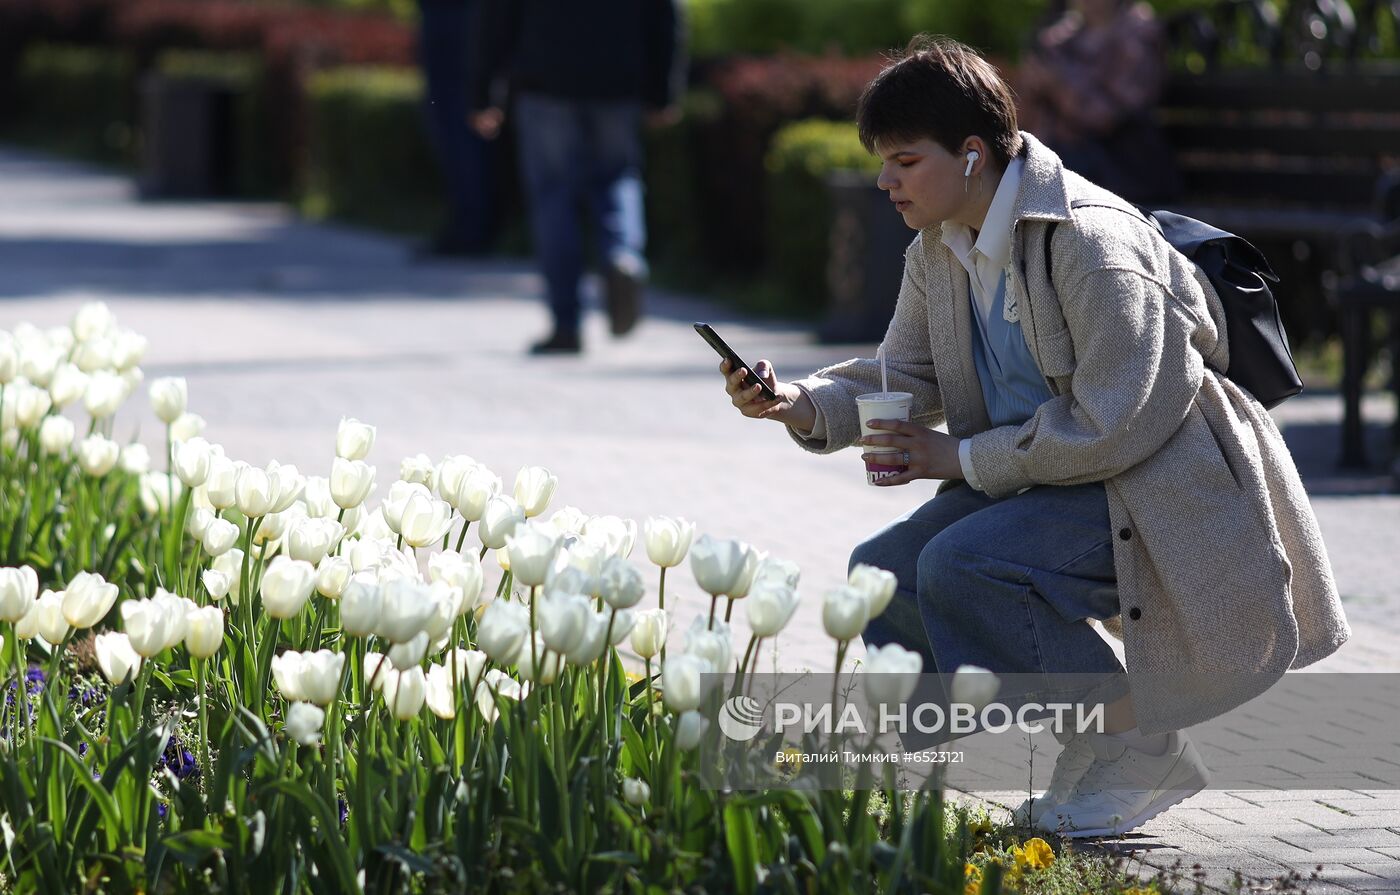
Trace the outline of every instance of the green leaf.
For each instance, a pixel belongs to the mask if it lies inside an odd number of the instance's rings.
[[[731,801],[724,809],[725,836],[733,869],[736,891],[741,895],[753,895],[757,887],[757,856],[756,852],[757,838],[751,811],[748,805],[740,801]]]

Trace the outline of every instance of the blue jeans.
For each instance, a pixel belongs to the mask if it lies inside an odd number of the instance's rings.
[[[419,60],[425,79],[424,109],[433,145],[439,159],[448,196],[449,214],[446,230],[451,240],[474,250],[487,249],[491,235],[491,189],[489,147],[468,125],[468,53],[471,42],[471,18],[474,4],[455,0],[419,0],[421,23],[419,39]]]
[[[1085,619],[1108,619],[1120,613],[1106,493],[1102,483],[1066,487],[1038,486],[1018,495],[995,500],[961,482],[877,532],[855,549],[850,564],[865,563],[894,572],[899,586],[886,612],[869,623],[864,638],[871,646],[894,642],[923,655],[925,672],[950,675],[965,663],[1003,674],[1045,674],[1092,675],[1122,688],[1122,668],[1111,648]]]
[[[528,196],[535,252],[547,284],[549,301],[558,333],[577,333],[581,315],[579,283],[584,267],[579,211],[580,201],[587,204],[596,227],[597,252],[604,262],[644,273],[645,226],[642,178],[641,104],[634,101],[571,100],[524,92],[515,103],[520,164]]]

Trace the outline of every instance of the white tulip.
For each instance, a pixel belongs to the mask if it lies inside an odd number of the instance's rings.
[[[66,454],[72,447],[75,436],[75,425],[72,420],[62,416],[55,415],[46,417],[40,427],[39,439],[41,452],[45,455],[59,455]]]
[[[72,363],[65,363],[57,367],[50,381],[49,390],[53,405],[61,409],[83,398],[87,389],[89,376]]]
[[[175,473],[187,487],[197,487],[205,484],[208,478],[213,454],[210,443],[200,437],[195,437],[185,441],[175,443],[173,451],[173,465]]]
[[[549,524],[564,537],[576,537],[580,536],[589,518],[583,511],[573,506],[565,506],[552,514],[549,518]]]
[[[848,582],[850,586],[864,593],[869,607],[869,617],[873,619],[882,614],[894,595],[897,585],[896,576],[891,572],[864,564],[858,564],[851,570]]]
[[[342,417],[338,426],[336,441],[336,457],[352,461],[363,460],[371,452],[376,436],[376,428],[352,418]]]
[[[273,460],[268,465],[266,471],[276,495],[270,512],[282,513],[286,511],[299,500],[305,486],[305,477],[300,474],[296,466],[291,464],[281,464]]]
[[[56,592],[44,590],[27,613],[15,623],[15,631],[17,639],[24,640],[40,637],[51,645],[56,646],[62,643],[69,633],[69,626],[63,614],[64,591]]]
[[[457,495],[464,477],[479,465],[472,457],[464,454],[446,456],[436,467],[429,487],[435,495],[455,506]]]
[[[799,603],[798,593],[784,583],[767,582],[754,585],[744,603],[751,633],[760,638],[776,636],[790,621]]]
[[[558,478],[542,467],[525,467],[518,471],[512,495],[524,510],[527,518],[533,518],[543,513],[557,488]]]
[[[800,570],[796,563],[786,560],[771,557],[767,557],[760,562],[750,589],[750,594],[761,585],[765,586],[777,584],[791,590],[798,587],[800,576]]]
[[[288,736],[300,746],[309,747],[317,745],[321,739],[321,733],[325,718],[325,711],[321,707],[305,702],[293,702],[289,707],[285,717],[284,729]]]
[[[330,489],[329,478],[320,476],[306,476],[305,485],[300,499],[304,506],[308,517],[335,519],[339,509],[334,503]]]
[[[641,807],[649,801],[651,792],[648,783],[636,778],[627,778],[622,781],[622,791],[624,800],[634,807]]]
[[[119,460],[121,468],[126,472],[136,475],[141,475],[149,471],[151,466],[151,459],[149,451],[144,444],[133,442],[122,447]]]
[[[523,508],[511,497],[498,495],[489,500],[480,521],[479,536],[484,546],[493,549],[499,549],[506,546],[506,538],[513,534],[518,526],[524,524],[526,518]]]
[[[545,587],[549,590],[559,589],[598,597],[602,594],[601,576],[604,563],[609,557],[602,546],[588,541],[579,540],[560,552],[546,577]]]
[[[95,653],[100,670],[113,687],[134,679],[141,666],[142,658],[132,647],[125,633],[106,632],[97,636],[94,641]]]
[[[604,563],[598,580],[600,592],[607,605],[615,609],[628,609],[639,603],[645,593],[645,586],[641,572],[626,559],[620,556],[613,556]]]
[[[864,594],[848,585],[842,585],[828,591],[824,597],[822,611],[823,625],[829,636],[838,641],[846,641],[860,635],[868,620],[869,605]]]
[[[262,579],[260,589],[264,611],[270,616],[277,619],[289,619],[294,617],[302,610],[315,586],[316,568],[308,562],[297,560],[284,556],[277,556],[267,566]]]
[[[537,605],[537,616],[544,643],[549,649],[559,653],[568,653],[576,647],[582,637],[591,611],[587,597],[576,594],[555,593],[540,599]]]
[[[363,658],[363,673],[366,686],[376,691],[382,691],[384,684],[392,678],[396,678],[398,673],[389,662],[386,655],[373,651],[367,651]]]
[[[417,717],[424,704],[426,695],[426,679],[423,671],[419,666],[399,673],[385,683],[381,692],[394,717],[402,722]]]
[[[30,429],[39,425],[49,411],[52,405],[51,397],[45,389],[32,385],[22,389],[11,387],[14,394],[10,398],[15,404],[14,412],[16,425],[23,429]]]
[[[183,639],[186,632],[186,621],[183,607],[175,600],[154,598],[141,600],[129,599],[123,602],[120,608],[124,629],[134,650],[144,658],[154,657]]]
[[[426,656],[429,644],[429,634],[425,631],[421,631],[407,642],[393,644],[388,651],[389,660],[396,670],[402,671],[418,666]]]
[[[58,366],[64,360],[64,352],[54,346],[36,344],[21,349],[21,373],[23,377],[39,387],[47,388]]]
[[[325,556],[317,566],[316,591],[328,599],[339,599],[349,581],[352,571],[350,562],[347,558],[340,556]]]
[[[969,705],[974,712],[979,711],[995,698],[1000,688],[1000,680],[998,676],[987,669],[965,663],[957,668],[950,687],[950,698],[952,703]]]
[[[218,557],[228,552],[237,542],[240,532],[239,526],[228,520],[215,518],[210,520],[202,535],[201,540],[203,548],[211,557]]]
[[[696,616],[685,637],[685,653],[708,661],[712,674],[725,674],[732,656],[732,638],[729,627],[726,623],[716,620],[711,628],[706,617]]]
[[[708,660],[688,654],[669,655],[663,666],[662,677],[662,692],[664,705],[671,711],[679,714],[697,709],[703,702],[708,690],[705,675],[709,674],[711,670]]]
[[[28,566],[0,568],[0,621],[14,623],[24,617],[34,607],[38,594],[38,579],[36,571]]]
[[[607,646],[609,621],[612,616],[610,612],[594,612],[590,610],[585,617],[581,636],[570,651],[566,654],[566,660],[570,665],[585,666],[591,664],[601,657]]]
[[[375,633],[391,643],[406,643],[425,630],[436,609],[431,590],[414,580],[398,579],[386,583],[381,587],[382,609]]]
[[[115,327],[115,316],[106,304],[100,301],[84,303],[75,314],[71,324],[72,331],[77,341],[82,342],[104,335]]]
[[[215,655],[222,644],[224,633],[224,617],[222,612],[217,606],[208,606],[187,612],[186,624],[185,647],[193,658],[206,659]]]
[[[697,711],[688,711],[679,715],[676,722],[675,744],[683,751],[689,751],[695,749],[700,743],[709,727],[710,722],[704,715]]]
[[[101,336],[75,344],[72,354],[73,362],[84,372],[108,371],[114,369],[113,356],[113,342],[105,336]]]
[[[405,543],[415,548],[424,548],[441,541],[451,525],[453,517],[453,510],[451,505],[432,496],[430,492],[426,494],[417,494],[410,498],[403,508],[399,521],[401,535]]]
[[[222,600],[229,592],[233,581],[230,575],[220,570],[211,568],[204,570],[201,574],[201,581],[211,598],[215,600]]]
[[[684,559],[690,548],[695,530],[694,524],[682,518],[657,516],[648,518],[644,524],[644,538],[649,559],[655,564],[663,568],[671,568],[679,565]]]
[[[560,546],[561,538],[546,526],[534,524],[520,525],[511,535],[506,536],[506,548],[509,554],[511,569],[516,581],[525,586],[532,587],[543,585],[548,571]]]
[[[343,526],[333,520],[320,518],[299,519],[289,530],[287,542],[288,551],[292,558],[304,560],[313,564],[318,564],[333,550],[344,534]]]
[[[138,367],[134,367],[119,373],[121,379],[123,384],[123,401],[133,393],[141,384],[144,380],[144,371]],[[170,430],[174,432],[174,426]]]
[[[184,486],[177,479],[159,471],[151,470],[140,477],[140,498],[147,513],[153,515],[168,512],[172,499],[178,502],[184,492]]]
[[[480,600],[484,579],[480,563],[475,556],[467,557],[453,551],[444,551],[429,557],[429,579],[433,582],[441,581],[461,591],[461,613],[469,612],[477,606]]]
[[[340,595],[340,610],[341,624],[345,634],[356,637],[366,637],[374,632],[382,615],[382,597],[379,585],[351,579],[345,586]]]
[[[608,556],[629,557],[636,542],[637,528],[635,521],[630,519],[625,520],[615,516],[597,516],[589,519],[581,533],[583,538],[601,546]]]
[[[610,612],[612,626],[611,645],[615,647],[627,639],[636,622],[637,612],[630,609],[623,609]]]
[[[917,685],[922,666],[922,656],[893,642],[881,647],[869,647],[862,680],[867,698],[871,705],[897,705],[907,701]]]
[[[227,593],[232,604],[237,606],[241,597],[241,580],[242,568],[245,558],[243,550],[235,547],[214,558],[210,564],[210,568],[227,576],[230,580],[229,587]]]
[[[634,652],[643,659],[650,659],[657,655],[666,641],[669,623],[667,612],[662,609],[649,609],[638,613],[631,634],[631,645]]]
[[[207,496],[213,508],[223,510],[234,507],[236,503],[236,483],[242,467],[229,458],[215,453],[210,459],[210,465],[204,485]]]
[[[562,673],[565,662],[562,655],[549,649],[545,643],[541,634],[537,631],[532,638],[526,637],[515,659],[518,674],[522,679],[536,684],[547,685],[554,683]]]
[[[747,545],[735,540],[718,540],[704,534],[693,546],[690,552],[691,567],[696,581],[702,589],[713,596],[728,595],[734,588],[744,571],[750,549]]]
[[[20,367],[20,358],[19,351],[9,333],[3,333],[0,337],[0,387],[7,385],[13,381],[19,373]]]
[[[186,411],[188,400],[187,381],[182,377],[166,377],[154,380],[149,389],[149,395],[152,407],[158,419],[168,425],[172,424]]]
[[[92,627],[106,616],[116,601],[118,594],[117,585],[107,583],[101,575],[95,573],[79,572],[68,584],[64,592],[62,607],[62,614],[72,628],[80,630]]]
[[[427,672],[425,681],[426,685],[425,697],[428,708],[437,717],[449,720],[455,718],[456,713],[455,698],[451,669],[447,666],[439,664],[432,664]]]
[[[761,564],[766,558],[767,554],[748,546],[742,568],[727,596],[733,599],[741,599],[746,598]]]
[[[78,465],[85,474],[98,478],[105,476],[116,466],[120,455],[120,448],[117,443],[100,434],[92,434],[83,439],[78,446]]]
[[[170,438],[174,441],[185,441],[202,434],[206,426],[206,421],[200,415],[186,412],[180,415],[169,427]]]
[[[133,368],[142,361],[148,346],[148,340],[143,336],[131,330],[122,330],[116,334],[111,343],[111,362],[114,368],[119,371],[127,371]]]
[[[253,466],[246,466],[238,471],[234,491],[236,508],[251,521],[273,512],[277,497],[275,486],[267,471]]]
[[[394,535],[401,535],[402,516],[410,501],[417,496],[431,501],[432,495],[428,488],[420,483],[401,480],[393,483],[386,498],[382,503],[380,509],[386,524]]]
[[[322,706],[330,705],[338,696],[346,655],[324,649],[314,652],[287,651],[272,658],[271,669],[278,689],[289,702],[303,701]]]
[[[477,465],[464,473],[454,496],[448,498],[467,521],[475,522],[481,519],[490,500],[502,492],[503,484],[501,478],[482,465]]]
[[[477,628],[477,646],[495,662],[502,663],[514,661],[522,643],[531,629],[527,606],[506,600],[497,600],[488,605],[484,611]]]
[[[98,370],[89,378],[83,399],[84,407],[94,419],[103,419],[115,413],[126,396],[126,386],[121,377],[107,370]]]
[[[376,469],[360,460],[353,460],[337,457],[333,463],[330,479],[330,491],[332,498],[337,506],[344,509],[350,509],[361,505],[374,488]]]
[[[405,482],[422,485],[426,488],[433,479],[434,471],[434,465],[426,454],[420,453],[413,456],[406,457],[401,461],[400,470],[400,479]]]

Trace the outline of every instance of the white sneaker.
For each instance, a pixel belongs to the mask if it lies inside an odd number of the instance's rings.
[[[1087,736],[1066,732],[1063,747],[1056,760],[1048,788],[1042,796],[1026,799],[1013,813],[1014,819],[1019,823],[1035,826],[1045,811],[1069,800],[1075,785],[1096,758]],[[1057,732],[1055,737],[1060,738],[1061,734]]]
[[[1167,750],[1161,755],[1152,755],[1130,748],[1104,735],[1086,735],[1096,758],[1076,783],[1072,796],[1064,802],[1043,812],[1037,824],[1041,829],[1073,838],[1120,835],[1141,825],[1167,809],[1200,791],[1209,782],[1209,773],[1194,745],[1183,732],[1174,731],[1168,734]]]

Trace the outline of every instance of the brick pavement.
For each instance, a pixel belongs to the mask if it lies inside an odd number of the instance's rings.
[[[857,451],[819,458],[795,449],[777,425],[743,420],[727,405],[710,352],[690,330],[692,320],[709,319],[747,358],[770,357],[781,375],[795,375],[873,348],[816,346],[803,326],[749,318],[709,302],[673,295],[653,296],[648,319],[625,341],[610,340],[596,312],[585,323],[590,352],[582,358],[526,361],[521,349],[548,325],[535,279],[521,263],[414,264],[400,241],[335,227],[304,224],[271,204],[136,203],[126,179],[7,150],[0,150],[0,325],[63,323],[83,301],[99,298],[112,305],[122,323],[150,337],[146,375],[185,375],[193,409],[210,420],[206,436],[250,462],[293,461],[306,473],[327,474],[340,415],[356,416],[380,427],[372,457],[385,484],[405,455],[467,452],[510,480],[522,465],[548,465],[561,479],[555,503],[642,520],[649,514],[684,515],[715,536],[741,538],[802,565],[805,602],[765,666],[828,668],[830,647],[820,628],[818,595],[843,578],[846,559],[858,539],[933,494],[933,482],[887,491],[866,487]],[[1214,791],[1200,794],[1113,847],[1136,850],[1147,866],[1201,865],[1211,886],[1226,883],[1232,869],[1267,877],[1324,862],[1323,881],[1312,892],[1400,892],[1400,801],[1394,788],[1377,790]],[[1384,476],[1337,476],[1330,470],[1340,405],[1334,394],[1309,394],[1275,412],[1305,473],[1356,635],[1350,644],[1312,670],[1400,671],[1400,581],[1393,568],[1400,551],[1400,498],[1386,493]],[[684,567],[671,577],[669,604],[699,614],[705,603]],[[122,425],[158,449],[155,417],[126,410]],[[1390,410],[1384,397],[1367,397],[1370,419],[1385,419]],[[1024,793],[984,792],[981,797],[1014,805]]]

